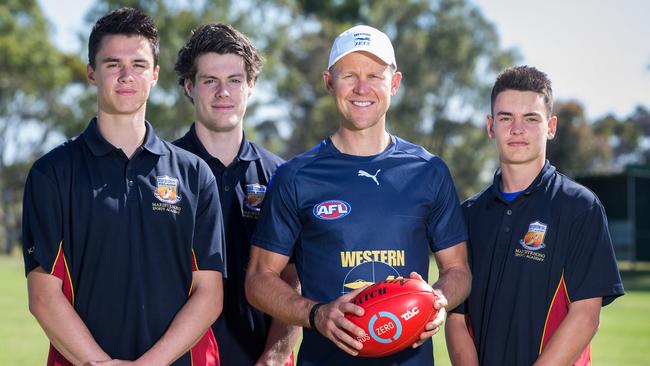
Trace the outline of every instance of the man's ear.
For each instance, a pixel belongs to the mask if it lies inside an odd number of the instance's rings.
[[[486,115],[486,128],[488,135],[491,139],[494,139],[495,138],[494,129],[494,121],[491,114],[487,114],[489,115]]]
[[[194,88],[193,82],[191,79],[187,78],[185,80],[184,78],[184,83],[183,87],[186,95],[191,97],[193,86]]]
[[[548,124],[548,132],[547,137],[550,141],[551,140],[556,136],[557,130],[557,125],[558,119],[557,121],[557,116],[554,115],[549,119]]]
[[[159,75],[160,67],[161,66],[157,65],[154,67],[153,74],[153,80],[152,87],[156,85]]]
[[[391,79],[391,96],[395,96],[396,95],[400,85],[401,85],[402,73],[398,71],[395,71]]]
[[[334,81],[334,77],[333,73],[328,70],[327,70],[323,72],[323,78],[324,84],[326,89],[330,95],[334,95],[334,84],[333,86]]]
[[[86,72],[86,76],[89,83],[89,84],[94,85],[96,85],[95,74],[94,68],[89,64],[87,64]]]
[[[255,81],[251,80],[252,81],[248,81],[248,88],[249,86],[248,93],[248,97],[252,97],[251,96],[253,93],[255,85]]]

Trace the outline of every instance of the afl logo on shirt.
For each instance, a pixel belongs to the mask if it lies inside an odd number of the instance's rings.
[[[320,203],[314,206],[313,211],[314,216],[320,219],[325,220],[334,220],[342,218],[346,216],[350,213],[351,209],[350,204],[344,201],[338,200],[329,200]]]
[[[156,176],[157,186],[156,190],[153,195],[160,201],[165,203],[174,204],[180,201],[182,199],[178,193],[178,179],[167,176]]]
[[[522,240],[520,240],[520,244],[526,249],[533,251],[539,250],[545,247],[544,240],[547,228],[547,225],[539,221],[535,221],[529,224],[528,232],[527,232]]]

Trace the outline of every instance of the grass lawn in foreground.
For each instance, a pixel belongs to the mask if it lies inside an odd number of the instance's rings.
[[[592,344],[593,365],[615,365],[619,366],[634,365],[650,365],[650,270],[645,269],[634,271],[623,271],[622,275],[627,294],[601,311],[601,326]],[[26,282],[23,272],[22,258],[18,255],[0,257],[0,340],[0,365],[11,365],[40,366],[45,365],[48,348],[48,341],[36,321],[29,312],[27,305]],[[447,356],[443,333],[434,336],[434,352],[437,366],[451,365]],[[434,265],[430,277],[432,279],[437,278]]]
[[[593,365],[614,366],[650,365],[650,265],[642,263],[636,266],[637,270],[622,270],[621,272],[626,294],[601,310],[600,327],[591,344]],[[443,333],[434,336],[434,357],[437,366],[447,366],[451,364],[448,357]],[[437,271],[433,262],[430,271],[430,279],[437,279]]]
[[[19,255],[7,256],[0,255],[0,295],[0,342],[0,365],[15,365],[38,366],[45,365],[49,344],[45,335],[35,319],[29,312],[27,302],[27,296],[26,279],[23,274],[23,260]]]

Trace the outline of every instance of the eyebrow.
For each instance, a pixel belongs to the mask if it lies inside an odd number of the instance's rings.
[[[116,57],[112,57],[108,56],[110,57],[106,57],[101,60],[101,63],[124,62],[122,61],[124,60]],[[149,60],[145,59],[135,59],[131,62],[136,63],[149,63]]]
[[[537,112],[528,112],[530,113],[526,113],[522,116],[527,117],[538,117],[543,118],[542,114]],[[499,111],[498,113],[497,111],[497,116],[513,116],[513,113],[509,112],[507,112]]]
[[[207,74],[201,74],[197,77],[200,79],[212,78],[213,79],[219,79],[218,77],[213,75]],[[235,73],[237,74],[232,74],[227,76],[227,79],[238,77],[245,77],[245,74],[241,73]]]

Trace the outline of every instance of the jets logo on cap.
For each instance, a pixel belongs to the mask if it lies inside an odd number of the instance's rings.
[[[366,45],[370,45],[371,39],[371,34],[369,33],[364,32],[360,33],[356,33],[354,34],[354,38],[355,46]]]

